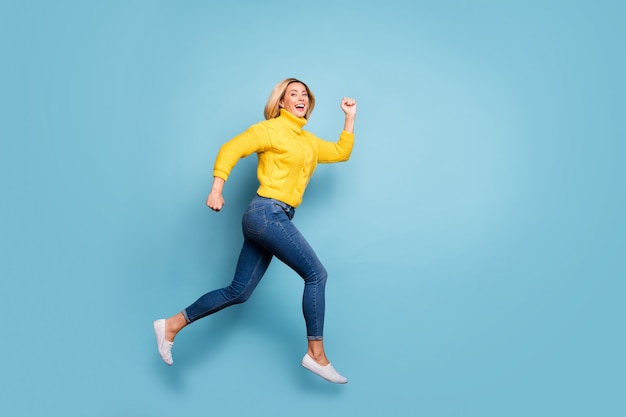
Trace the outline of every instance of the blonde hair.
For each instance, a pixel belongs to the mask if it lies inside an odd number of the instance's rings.
[[[288,78],[276,84],[270,95],[265,106],[264,115],[267,120],[278,117],[280,114],[280,109],[279,104],[284,98],[288,86],[293,83],[299,83],[303,84],[307,92],[309,100],[308,107],[304,118],[308,120],[313,110],[315,103],[315,99],[313,94],[307,85],[303,82],[295,78]]]

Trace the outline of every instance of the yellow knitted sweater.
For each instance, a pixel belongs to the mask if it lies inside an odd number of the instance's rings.
[[[302,129],[308,120],[293,115],[282,108],[279,116],[253,125],[239,135],[222,145],[214,164],[214,176],[227,180],[232,169],[240,159],[257,152],[258,158],[257,176],[260,184],[257,192],[260,196],[277,199],[295,207],[300,205],[306,186],[318,163],[346,162],[350,156],[354,141],[354,134],[342,130],[338,143],[325,141]]]

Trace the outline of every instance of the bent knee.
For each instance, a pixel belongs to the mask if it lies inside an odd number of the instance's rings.
[[[250,298],[251,294],[250,292],[236,290],[236,289],[232,287],[228,287],[223,290],[226,298],[231,305],[244,303]]]
[[[328,275],[326,269],[323,267],[321,267],[307,277],[305,279],[306,282],[313,282],[319,284],[325,284],[327,280]]]

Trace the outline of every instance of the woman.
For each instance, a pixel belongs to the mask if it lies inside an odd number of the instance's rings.
[[[303,310],[307,330],[308,350],[301,365],[330,382],[345,384],[348,380],[337,372],[326,357],[323,344],[323,327],[324,323],[326,271],[313,250],[291,221],[317,164],[347,161],[353,148],[356,105],[355,99],[343,97],[341,107],[345,114],[345,123],[338,142],[327,142],[302,129],[315,106],[315,98],[306,84],[292,77],[279,83],[273,90],[265,106],[265,121],[256,124],[223,145],[218,153],[214,168],[214,183],[205,204],[218,213],[225,204],[222,194],[224,184],[239,159],[257,152],[258,158],[257,174],[260,185],[242,220],[244,241],[232,283],[227,287],[207,293],[181,312],[167,319],[155,320],[154,327],[160,356],[170,366],[173,362],[171,351],[175,336],[186,325],[231,305],[245,302],[257,286],[274,256],[290,267],[304,279]]]

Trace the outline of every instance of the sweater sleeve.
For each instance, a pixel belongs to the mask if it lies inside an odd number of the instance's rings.
[[[232,170],[239,160],[257,152],[261,152],[268,148],[269,144],[269,139],[266,130],[257,124],[252,126],[242,133],[236,136],[221,146],[215,161],[213,175],[222,179],[227,180]]]
[[[326,163],[343,162],[348,160],[351,154],[354,142],[354,134],[343,131],[341,132],[338,142],[329,142],[318,138],[316,142],[318,154],[318,163]]]

